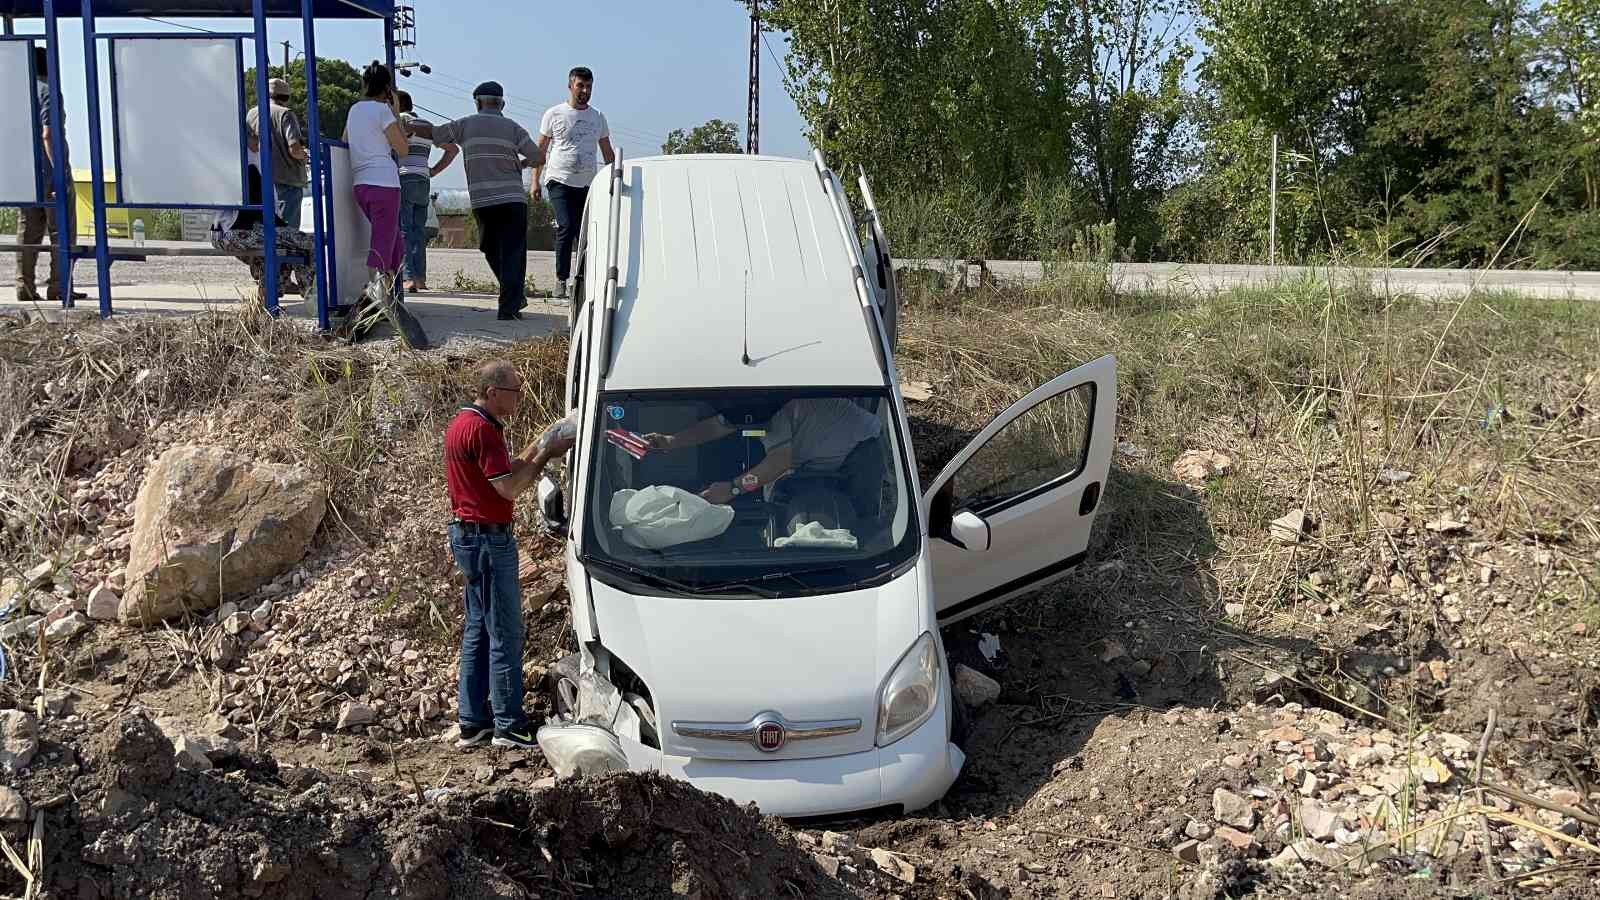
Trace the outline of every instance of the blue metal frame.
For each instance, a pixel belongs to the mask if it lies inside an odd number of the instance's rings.
[[[334,244],[332,215],[325,213],[326,198],[332,192],[324,183],[324,173],[327,169],[320,123],[318,80],[316,76],[316,41],[312,0],[301,0],[305,65],[307,70],[307,117],[310,141],[310,178],[313,194],[314,274],[317,287],[317,313],[319,329],[326,331],[330,326],[330,284],[336,291],[338,281],[329,277],[334,265],[332,248]],[[335,297],[333,307],[339,302]]]
[[[91,183],[94,208],[95,232],[95,254],[101,318],[109,318],[112,313],[109,285],[110,259],[102,138],[100,133],[102,124],[99,98],[100,94],[97,38],[95,34],[93,0],[81,0],[85,50],[85,73],[90,136]]]
[[[63,308],[72,308],[74,304],[71,287],[72,247],[76,239],[69,217],[72,211],[67,194],[67,187],[70,174],[65,165],[53,164],[51,174],[57,233],[55,272],[58,279],[59,294]],[[62,105],[58,25],[54,0],[44,0],[46,48],[49,70],[47,80],[51,101],[51,156],[53,160],[63,160],[66,148],[66,139]]]
[[[96,4],[109,16],[128,12],[103,0],[40,0],[38,6],[4,2],[4,38],[36,41],[39,35],[13,36],[10,13],[41,14],[50,69],[47,81],[51,98],[51,158],[64,159],[66,138],[62,111],[58,19],[81,16],[83,30],[95,236],[93,248],[78,249],[69,222],[73,201],[68,195],[71,175],[66,166],[51,166],[52,199],[33,204],[3,204],[20,207],[54,206],[56,214],[56,269],[63,306],[71,309],[71,261],[80,257],[95,256],[102,318],[112,315],[109,270],[112,257],[106,219],[107,209],[148,207],[151,203],[107,202],[104,172],[103,126],[99,98],[98,40],[106,39],[110,62],[114,178],[122,185],[121,139],[114,41],[126,39],[235,39],[239,70],[239,93],[244,94],[242,40],[255,42],[259,123],[269,122],[267,18],[291,17],[296,4],[304,30],[313,218],[313,234],[319,327],[329,328],[330,312],[338,308],[333,216],[327,200],[332,190],[332,173],[327,164],[326,147],[341,144],[321,139],[314,26],[320,8],[323,18],[380,18],[384,26],[385,58],[392,72],[395,60],[393,2],[366,0],[339,0],[351,15],[329,12],[328,0],[251,0],[252,31],[212,33],[202,38],[186,33],[96,31]],[[222,207],[262,211],[264,244],[264,285],[268,309],[276,316],[279,262],[275,189],[270,176],[263,176],[261,203]],[[174,2],[164,15],[226,17],[229,11],[209,8],[206,4]],[[248,202],[248,133],[241,116],[241,196]],[[271,172],[271,141],[261,142],[261,171]],[[176,209],[219,209],[213,204],[160,203],[160,207]]]
[[[277,233],[276,190],[273,178],[273,142],[268,135],[271,123],[268,68],[267,32],[264,0],[252,0],[255,35],[259,161],[263,233],[265,256],[262,288],[268,313],[275,317],[279,314],[279,261],[276,242]]]
[[[331,289],[337,292],[338,286],[335,222],[330,206],[325,221],[325,241],[317,248],[324,258],[326,265],[326,279]],[[333,193],[334,186],[332,168],[327,164],[324,156],[322,197],[314,203],[314,210],[320,211],[321,204],[326,204]],[[326,319],[331,311],[343,306],[336,297],[331,307],[326,297],[319,296],[319,318]],[[320,141],[324,148],[331,147],[340,147],[348,149],[348,144],[339,140],[325,139]]]

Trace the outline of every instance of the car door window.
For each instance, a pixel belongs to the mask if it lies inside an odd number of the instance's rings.
[[[1082,470],[1087,458],[1095,399],[1093,382],[1081,384],[1031,408],[996,433],[965,462],[953,480],[953,509],[984,513],[1017,502],[1043,488],[1069,479]]]

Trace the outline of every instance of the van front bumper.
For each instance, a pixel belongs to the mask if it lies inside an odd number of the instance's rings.
[[[662,755],[660,770],[706,791],[725,796],[741,804],[755,802],[763,814],[785,817],[802,817],[832,815],[896,805],[911,812],[941,799],[958,776],[966,758],[960,749],[947,741],[946,711],[941,709],[916,731],[888,747],[839,756],[804,759],[731,761],[699,759]]]

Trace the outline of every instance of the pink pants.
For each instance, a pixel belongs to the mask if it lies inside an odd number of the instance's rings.
[[[363,184],[358,184],[353,187],[357,203],[371,225],[371,239],[367,267],[388,272],[397,272],[401,266],[403,251],[402,235],[399,227],[400,189],[396,187],[387,187]]]

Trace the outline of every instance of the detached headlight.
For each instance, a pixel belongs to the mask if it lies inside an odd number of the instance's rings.
[[[898,661],[879,691],[877,745],[884,748],[913,732],[927,720],[936,707],[941,680],[941,665],[936,644],[931,633],[924,633]]]
[[[541,750],[559,777],[594,775],[628,770],[627,759],[615,734],[601,727],[589,724],[557,725],[546,724],[538,729],[536,738]]]

